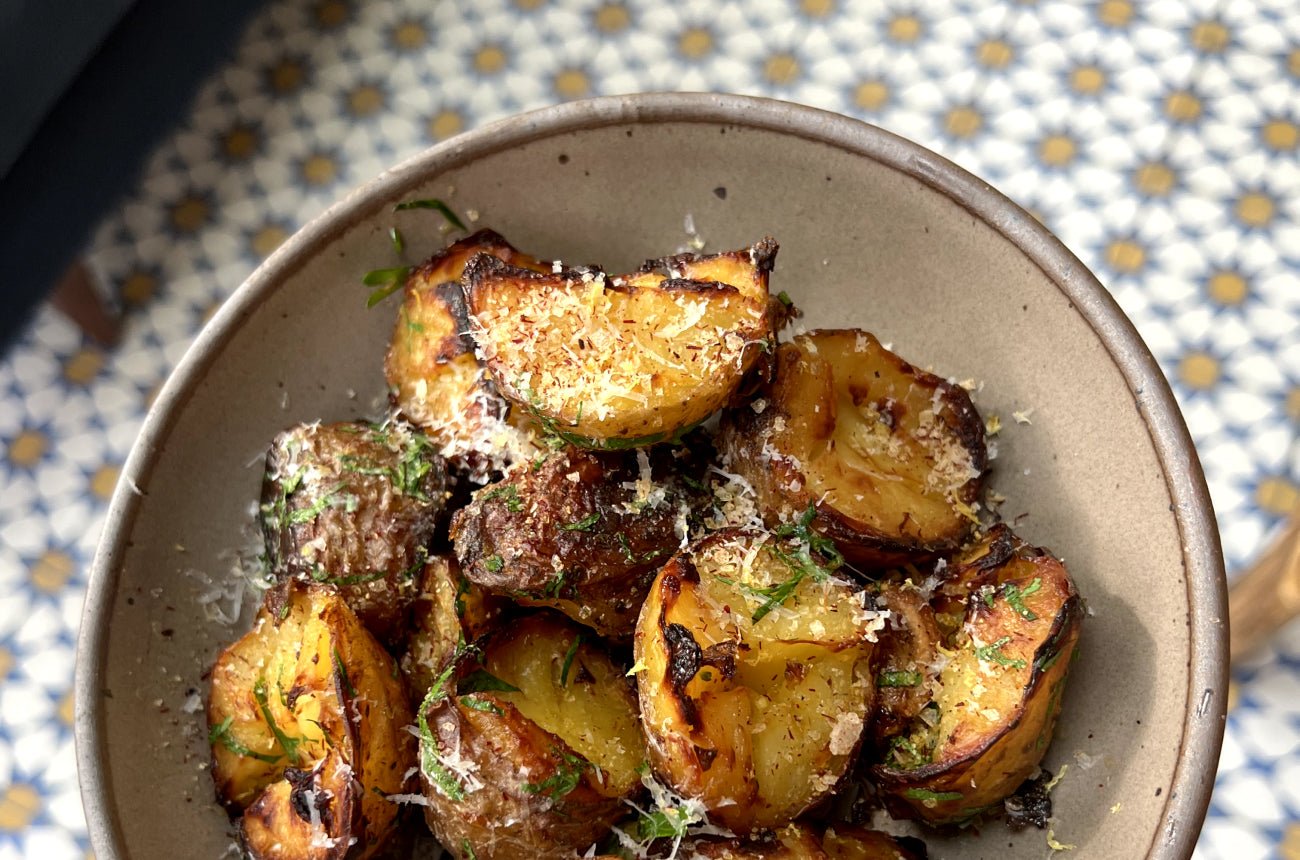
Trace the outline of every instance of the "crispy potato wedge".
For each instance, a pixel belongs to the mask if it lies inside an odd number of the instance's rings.
[[[931,701],[939,674],[941,635],[932,610],[924,595],[909,582],[880,581],[873,590],[877,607],[890,613],[873,654],[873,673],[877,692],[874,718],[871,723],[871,733],[875,748],[887,751],[890,740],[907,730]]]
[[[289,586],[282,618],[263,608],[250,632],[222,652],[214,666],[208,715],[213,758],[213,774],[219,797],[234,810],[243,812],[239,827],[247,850],[253,858],[365,858],[373,856],[391,839],[399,808],[385,797],[407,790],[407,774],[416,764],[416,742],[407,729],[414,718],[392,660],[331,586]]]
[[[934,698],[906,735],[899,735],[886,758],[872,770],[888,810],[896,817],[916,818],[933,824],[960,823],[997,806],[1035,772],[1051,740],[1066,679],[1078,641],[1083,613],[1082,603],[1066,568],[1048,552],[1025,544],[1000,525],[955,566],[954,580],[970,591],[964,621],[944,648],[949,659],[942,669]]]
[[[268,602],[278,611],[288,580],[336,585],[346,602],[376,636],[386,642],[398,641],[404,635],[409,607],[417,592],[417,577],[427,558],[427,546],[441,518],[446,498],[446,467],[425,436],[403,424],[336,423],[298,425],[277,435],[267,454],[260,515],[268,558],[281,586],[268,592]]]
[[[822,837],[821,846],[829,860],[927,860],[928,854],[924,843],[913,837],[897,837],[887,833],[846,825],[836,824],[827,828]]]
[[[725,260],[697,258],[690,265],[693,272],[730,281],[690,279],[682,263],[615,277],[592,268],[540,275],[485,254],[470,260],[463,277],[472,331],[500,392],[508,399],[534,413],[548,430],[585,447],[620,448],[636,447],[676,436],[705,419],[729,400],[757,359],[774,345],[776,319],[765,286],[778,247],[768,239],[750,249],[725,255]]]
[[[777,831],[750,838],[724,838],[710,837],[683,843],[681,856],[693,858],[707,858],[711,860],[825,860],[827,856],[816,834],[806,826],[796,823],[790,823]]]
[[[469,656],[444,672],[420,708],[421,779],[428,805],[425,818],[441,843],[459,860],[479,860],[573,856],[603,837],[628,810],[624,802],[642,790],[638,769],[647,756],[632,692],[622,670],[577,627],[557,614],[538,613],[494,634],[483,648],[481,665]]]
[[[775,526],[816,503],[818,529],[834,541],[846,558],[863,568],[881,568],[923,560],[955,550],[969,535],[987,458],[982,421],[964,390],[913,366],[884,348],[873,335],[857,330],[822,330],[800,335],[777,349],[775,379],[753,403],[726,411],[719,440],[724,466],[750,480],[769,526]]]
[[[451,532],[455,550],[471,583],[525,605],[550,606],[608,637],[629,640],[635,627],[637,615],[656,571],[680,544],[679,521],[683,519],[686,488],[668,471],[667,457],[639,452],[593,452],[570,447],[529,465],[515,468],[501,481],[477,492],[472,502],[454,516]]]
[[[405,285],[402,303],[384,363],[392,403],[405,418],[425,430],[446,459],[482,484],[491,472],[498,471],[518,459],[528,459],[532,453],[532,434],[507,421],[509,405],[496,391],[476,355],[469,331],[468,314],[460,281],[467,261],[479,253],[487,254],[519,268],[537,272],[550,272],[551,266],[513,248],[502,236],[490,230],[482,230],[447,247],[411,272]]]
[[[737,529],[712,534],[673,557],[658,575],[641,612],[634,641],[642,720],[650,742],[650,763],[661,780],[681,795],[704,803],[711,820],[741,834],[785,824],[828,794],[853,763],[875,691],[870,676],[871,646],[883,617],[865,607],[863,594],[835,576],[808,535],[785,538]]]
[[[419,594],[412,607],[411,633],[399,664],[413,701],[421,699],[454,656],[462,643],[476,641],[499,625],[508,606],[507,601],[488,593],[465,578],[454,555],[432,555],[421,574]]]

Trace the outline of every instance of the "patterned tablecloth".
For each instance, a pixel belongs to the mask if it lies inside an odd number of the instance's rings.
[[[127,311],[126,337],[114,351],[99,350],[46,308],[0,367],[0,858],[86,856],[71,730],[74,645],[88,568],[108,498],[151,399],[209,315],[284,238],[354,186],[433,143],[509,113],[588,95],[655,90],[711,90],[770,95],[861,117],[929,146],[982,176],[1037,215],[1099,275],[1134,321],[1172,382],[1199,448],[1216,506],[1230,573],[1250,563],[1284,515],[1300,506],[1300,228],[1300,8],[1289,0],[1039,0],[678,0],[516,0],[356,2],[337,0],[272,0],[153,156],[134,190],[100,225],[87,254]],[[1218,783],[1197,854],[1203,858],[1300,857],[1300,626],[1291,625],[1266,652],[1236,670]]]

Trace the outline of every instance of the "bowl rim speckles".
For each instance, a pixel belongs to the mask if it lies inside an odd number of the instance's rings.
[[[126,856],[111,793],[99,679],[105,665],[108,625],[123,558],[139,508],[138,486],[145,486],[178,415],[234,333],[285,279],[381,204],[443,172],[496,152],[565,133],[637,123],[696,123],[764,130],[821,143],[890,167],[950,199],[1010,242],[1035,264],[1095,332],[1137,404],[1163,472],[1181,540],[1189,624],[1188,713],[1184,716],[1178,763],[1148,857],[1166,859],[1191,857],[1210,797],[1223,734],[1227,683],[1226,589],[1219,537],[1209,495],[1192,440],[1163,374],[1131,322],[1091,272],[1032,216],[981,180],[921,146],[858,120],[808,107],[767,99],[731,95],[667,93],[604,97],[555,106],[512,117],[450,139],[384,173],[343,199],[290,238],[235,292],[196,339],[150,409],[109,508],[100,545],[92,567],[79,638],[75,688],[75,734],[83,800],[92,844],[101,859]]]

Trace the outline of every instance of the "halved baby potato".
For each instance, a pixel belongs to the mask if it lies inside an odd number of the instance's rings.
[[[570,447],[510,471],[502,480],[483,488],[453,519],[451,537],[467,578],[478,586],[526,605],[552,607],[608,637],[630,640],[641,605],[657,570],[679,546],[678,524],[683,514],[683,486],[660,460],[644,452],[593,452]]]
[[[684,842],[679,853],[683,857],[716,860],[825,860],[827,856],[815,832],[808,827],[798,823],[791,823],[777,831],[748,838],[707,837]]]
[[[393,404],[409,421],[421,427],[435,442],[444,457],[482,482],[490,472],[497,471],[516,459],[526,459],[531,449],[530,435],[506,421],[509,405],[496,391],[476,355],[460,280],[466,264],[476,254],[487,254],[521,269],[549,273],[551,266],[513,248],[502,236],[490,230],[482,230],[449,246],[410,272],[384,366]]]
[[[968,596],[962,625],[954,630],[940,650],[948,660],[940,672],[931,702],[904,734],[897,735],[887,757],[872,770],[888,810],[896,817],[916,818],[934,824],[957,824],[998,806],[1037,770],[1050,741],[1060,709],[1065,682],[1079,636],[1084,607],[1065,566],[1046,551],[1021,542],[1004,526],[998,526],[954,566],[953,580]]]
[[[424,435],[404,423],[337,422],[296,425],[275,437],[267,454],[260,517],[268,558],[280,585],[267,593],[268,605],[277,610],[288,582],[333,584],[371,632],[389,644],[405,636],[408,610],[417,593],[417,578],[427,558],[427,548],[445,508],[447,485],[445,464]]]
[[[214,777],[219,797],[233,810],[243,812],[239,825],[243,842],[253,858],[368,858],[382,849],[395,831],[398,808],[387,796],[403,793],[416,760],[416,741],[407,729],[414,718],[392,660],[332,587],[290,585],[282,618],[263,608],[252,630],[221,653],[214,667],[208,713]]]
[[[676,554],[658,575],[641,612],[634,641],[642,719],[649,738],[651,766],[662,781],[682,796],[702,802],[712,820],[741,835],[785,824],[829,794],[854,761],[874,694],[870,673],[871,647],[883,616],[865,606],[865,595],[834,575],[834,565],[811,533],[785,538],[759,532],[724,529]]]
[[[899,837],[880,831],[876,831],[848,825],[836,824],[827,827],[822,837],[821,846],[828,860],[926,860],[928,853],[923,842],[913,837]]]
[[[421,575],[419,593],[411,609],[411,631],[400,665],[413,701],[421,699],[464,643],[475,641],[497,627],[508,604],[504,599],[490,594],[466,579],[454,555],[431,556]]]
[[[524,860],[575,855],[602,838],[630,808],[624,804],[643,788],[638,770],[646,756],[644,739],[637,721],[635,700],[623,669],[612,661],[588,635],[559,615],[542,613],[525,618],[492,636],[482,649],[481,664],[471,652],[443,673],[419,710],[421,778],[427,802],[426,821],[443,846],[458,860]]]
[[[774,346],[776,316],[767,295],[766,283],[776,252],[776,243],[768,239],[752,248],[716,259],[698,258],[690,262],[690,272],[730,281],[692,279],[684,262],[614,277],[594,268],[540,275],[483,253],[468,262],[463,279],[473,336],[502,395],[532,412],[550,432],[587,447],[630,448],[673,437],[704,420],[728,401],[758,358]]]
[[[956,549],[969,535],[986,462],[983,424],[966,391],[910,364],[883,347],[873,335],[857,330],[820,330],[797,336],[777,349],[775,379],[752,403],[726,411],[719,443],[725,466],[746,478],[753,486],[769,527],[788,520],[814,503],[818,512],[817,529],[833,540],[848,560],[867,568],[881,568],[928,559]]]

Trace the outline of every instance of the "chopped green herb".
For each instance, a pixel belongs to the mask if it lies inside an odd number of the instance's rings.
[[[1030,621],[1037,620],[1038,616],[1023,603],[1024,598],[1039,591],[1041,587],[1041,578],[1035,577],[1030,584],[1022,589],[1013,583],[1007,583],[1002,586],[1002,592],[1010,606],[1024,619]]]
[[[676,807],[671,807],[667,809],[657,809],[648,813],[643,813],[637,822],[637,836],[639,840],[644,841],[666,838],[677,838],[685,836],[692,819],[680,809]]]
[[[275,721],[270,711],[267,691],[264,679],[258,678],[254,686],[254,694],[255,700],[264,719],[289,760],[295,765],[299,763],[298,748],[301,739],[289,738]]]
[[[632,550],[626,534],[620,531],[617,535],[617,539],[626,559],[630,562],[636,562],[636,557]]]
[[[458,581],[455,599],[455,611],[458,617],[463,617],[466,611],[466,606],[465,597],[470,593],[470,584],[467,578],[461,576]]]
[[[987,608],[991,609],[994,606],[996,594],[992,586],[984,586],[979,589],[978,594],[981,599]]]
[[[332,576],[318,563],[313,563],[310,576],[313,581],[320,583],[338,586],[347,586],[366,583],[384,578],[386,574],[382,571],[373,571],[361,574]]]
[[[506,484],[493,488],[482,497],[484,501],[491,501],[499,498],[503,499],[509,512],[516,513],[524,510],[523,500],[519,497],[517,487],[512,484]]]
[[[362,279],[363,284],[367,286],[384,286],[404,282],[412,268],[408,266],[371,270],[365,274]]]
[[[464,696],[460,698],[460,702],[463,706],[474,710],[493,713],[499,716],[504,716],[504,711],[491,702],[477,697]]]
[[[418,199],[399,203],[394,207],[394,211],[400,211],[420,209],[432,209],[440,212],[451,225],[464,232],[468,232],[467,228],[458,216],[443,201],[436,199]]]
[[[344,687],[350,698],[356,699],[357,693],[351,682],[345,666],[341,657],[336,647],[332,647],[332,653],[336,669],[339,675]]]
[[[404,239],[402,234],[396,226],[389,229],[389,235],[390,241],[394,250],[397,254],[401,254],[404,250]]]
[[[557,800],[577,788],[583,774],[590,765],[586,760],[558,749],[552,750],[560,759],[555,772],[540,783],[525,782],[521,787],[527,794],[541,794]]]
[[[520,692],[519,688],[495,676],[483,669],[479,669],[463,678],[457,686],[460,693],[487,692]]]
[[[431,707],[447,696],[447,685],[456,667],[457,659],[454,657],[427,692],[417,712],[417,725],[420,741],[420,767],[425,776],[447,797],[454,802],[465,799],[465,792],[457,777],[440,761],[438,741],[428,725],[427,714]]]
[[[792,570],[792,576],[779,584],[759,589],[744,587],[751,594],[765,599],[753,614],[752,620],[756,623],[791,596],[803,580],[809,576],[818,581],[824,581],[845,562],[831,540],[812,531],[811,525],[817,514],[815,505],[811,504],[797,522],[784,524],[773,531],[776,537],[794,545],[793,551],[779,542],[771,544],[771,552]]]
[[[975,653],[979,660],[987,662],[992,662],[1015,669],[1022,669],[1026,665],[1024,660],[1009,658],[1000,649],[1011,641],[1011,636],[1003,636],[991,644],[976,648]]]
[[[494,573],[501,571],[504,565],[504,559],[499,555],[494,555],[487,558],[484,563],[487,570]]]
[[[579,634],[574,637],[563,659],[560,676],[560,687],[566,687],[568,682],[568,676],[569,672],[578,650],[583,640],[583,636]]]
[[[888,670],[880,673],[877,677],[875,686],[883,688],[913,687],[921,684],[923,678],[920,672],[907,670],[896,671]]]
[[[699,491],[704,491],[708,488],[702,482],[688,475],[681,475],[681,479],[689,488]]]
[[[462,839],[462,845],[461,847],[462,853],[465,857],[465,860],[480,860],[468,839]]]
[[[567,571],[562,570],[557,573],[555,578],[549,583],[543,591],[544,595],[551,598],[557,598],[561,595],[564,585]]]
[[[347,487],[347,483],[340,483],[330,491],[319,496],[309,507],[294,510],[288,514],[288,523],[293,526],[312,522],[328,507],[333,504],[336,496]]]
[[[793,306],[793,301],[786,291],[780,291],[777,296],[782,305],[788,308]]]
[[[911,799],[919,800],[925,803],[933,803],[956,800],[960,800],[963,796],[960,792],[937,792],[921,788],[910,788],[904,791],[905,796]]]
[[[594,512],[589,515],[579,520],[573,522],[562,524],[561,528],[567,531],[588,531],[602,518],[598,512]]]
[[[910,737],[900,735],[893,738],[890,743],[891,752],[898,766],[904,769],[913,769],[929,762],[930,757],[924,754]]]
[[[281,760],[282,756],[259,753],[248,748],[234,739],[229,731],[234,718],[232,714],[219,724],[210,726],[209,743],[220,743],[228,750],[236,755],[250,757],[263,762],[273,764]]]

